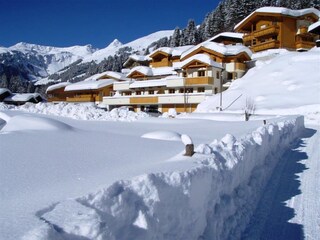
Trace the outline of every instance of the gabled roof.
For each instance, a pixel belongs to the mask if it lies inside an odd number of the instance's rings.
[[[137,72],[145,76],[157,76],[172,75],[177,74],[174,70],[174,68],[172,67],[164,67],[152,68],[144,66],[135,66],[137,67],[132,68],[128,74],[127,77],[131,76],[133,73]]]
[[[252,54],[252,53],[250,49],[248,47],[241,45],[226,45],[213,42],[209,42],[207,41],[202,43],[201,43],[186,51],[181,55],[181,59],[183,59],[194,52],[195,52],[202,48],[202,49],[206,49],[212,51],[213,51],[224,56],[233,56],[237,55],[241,53],[246,53],[250,58]]]
[[[265,16],[277,14],[287,16],[295,17],[299,17],[311,14],[312,15],[314,15],[318,20],[320,13],[320,11],[314,8],[310,8],[298,10],[292,10],[287,8],[281,7],[263,7],[256,10],[249,15],[236,25],[234,28],[237,31],[253,17],[257,15],[267,15]]]
[[[153,57],[154,56],[158,53],[164,53],[168,55],[175,56],[181,56],[182,53],[195,46],[193,45],[185,45],[187,46],[173,47],[162,47],[155,50],[150,54],[149,53],[149,57]]]
[[[107,86],[111,85],[116,81],[112,79],[104,79],[102,80],[91,80],[83,81],[71,84],[65,87],[65,91],[69,91],[86,90],[97,90]]]
[[[181,63],[181,68],[184,68],[189,65],[195,62],[199,62],[204,64],[205,65],[214,67],[219,68],[223,68],[221,64],[216,62],[211,59],[209,55],[205,54],[197,54],[193,56],[189,58],[188,58],[182,62]]]
[[[69,85],[70,84],[72,83],[66,82],[62,82],[57,84],[52,85],[47,88],[46,93],[50,91],[52,91],[58,89],[63,88]]]
[[[135,55],[130,55],[129,57],[123,65],[124,66],[125,66],[131,62],[131,61],[136,62],[147,62],[151,60],[149,57],[150,56],[138,55],[133,54]]]
[[[0,88],[0,95],[4,94],[5,93],[10,93],[11,95],[11,91],[9,89],[5,88]]]
[[[99,73],[89,77],[84,80],[85,81],[98,80],[105,79],[109,78],[122,81],[128,80],[124,74],[122,73],[111,71],[104,71],[106,72]]]
[[[222,32],[224,33],[220,33],[207,40],[207,42],[216,42],[214,41],[222,37],[227,38],[231,38],[238,39],[242,40],[243,36],[243,33],[227,32]]]
[[[27,102],[33,99],[37,101],[36,99],[39,98],[43,99],[39,93],[13,93],[12,95],[5,98],[4,101],[7,102]]]

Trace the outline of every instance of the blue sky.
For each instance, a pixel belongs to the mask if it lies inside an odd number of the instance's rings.
[[[95,47],[102,48],[108,45],[113,39],[118,38],[121,42],[125,43],[159,30],[165,30],[174,29],[177,25],[181,28],[185,27],[189,19],[194,19],[198,25],[201,23],[207,13],[212,11],[217,5],[220,0],[54,0],[0,0],[0,21],[1,25],[0,40],[0,46],[8,47],[19,42],[25,42],[45,45],[62,47],[66,46],[92,44]]]

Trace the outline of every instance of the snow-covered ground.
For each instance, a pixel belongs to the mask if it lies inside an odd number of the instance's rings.
[[[89,105],[59,104],[29,104],[19,107],[0,106],[0,168],[0,239],[191,239],[319,239],[320,213],[320,182],[318,176],[319,171],[320,117],[319,51],[314,49],[306,53],[283,52],[259,60],[246,76],[234,82],[223,95],[223,112],[217,112],[216,108],[219,104],[219,96],[208,99],[198,107],[197,113],[179,115],[175,118],[152,118],[118,109],[112,114]],[[192,158],[183,156],[185,146],[180,140],[182,136],[190,136],[195,146],[195,154]],[[255,103],[256,110],[249,122],[244,121],[243,111],[248,98]],[[306,129],[302,117],[295,114],[305,115]]]

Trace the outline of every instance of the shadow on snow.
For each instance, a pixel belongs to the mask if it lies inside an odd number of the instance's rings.
[[[302,161],[308,159],[307,153],[301,151],[300,148],[304,146],[304,138],[310,138],[317,132],[312,129],[305,129],[300,139],[294,143],[290,150],[286,151],[282,156],[273,173],[266,187],[255,212],[247,228],[242,236],[242,239],[251,240],[256,239],[289,240],[300,240],[304,239],[303,225],[288,222],[295,216],[294,209],[286,206],[285,202],[302,193],[299,188],[300,182],[298,174],[307,169]]]

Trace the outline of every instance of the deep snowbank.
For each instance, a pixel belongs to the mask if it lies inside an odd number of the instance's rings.
[[[269,60],[257,60],[255,67],[251,69],[241,78],[233,82],[228,90],[224,91],[222,95],[223,101],[223,109],[234,112],[243,112],[246,105],[246,101],[249,100],[255,105],[255,113],[262,114],[270,113],[275,114],[280,113],[285,115],[290,114],[318,114],[320,107],[320,73],[319,68],[320,56],[320,52],[319,48],[314,48],[307,52],[281,52]],[[198,105],[197,112],[215,112],[220,103],[220,94],[209,98]]]
[[[50,103],[39,103],[37,104],[29,103],[19,106],[5,105],[7,104],[0,103],[0,110],[18,110],[33,113],[55,116],[67,117],[80,120],[98,120],[121,121],[133,121],[142,118],[148,117],[149,115],[143,112],[136,113],[128,110],[127,108],[116,108],[108,112],[102,109],[98,108],[93,104],[87,104],[65,103],[60,103],[56,104]]]
[[[216,140],[210,144],[202,144],[196,148],[196,154],[190,161],[194,160],[199,161],[197,167],[184,172],[173,172],[149,174],[143,175],[127,181],[118,181],[107,188],[80,198],[59,203],[47,209],[39,211],[37,215],[44,223],[41,227],[26,234],[25,239],[62,239],[66,238],[89,239],[220,239],[238,239],[248,223],[267,181],[285,149],[296,139],[304,128],[303,117],[297,117],[293,116],[277,123],[271,123],[258,129],[245,137],[238,139],[229,134],[220,140]]]

